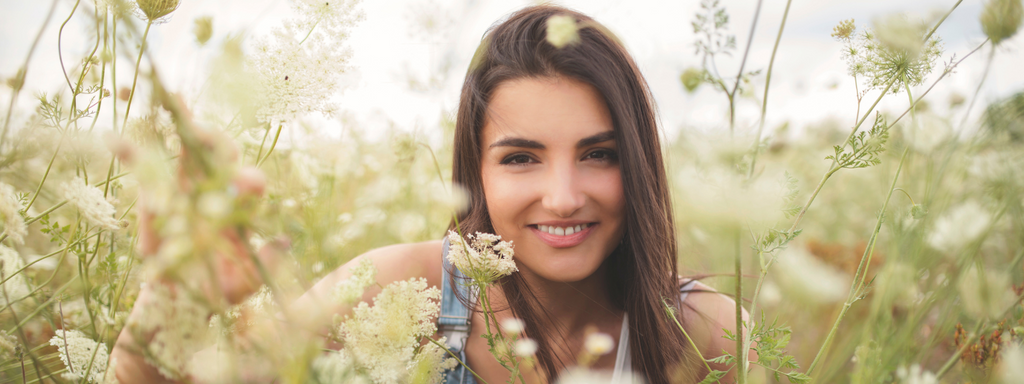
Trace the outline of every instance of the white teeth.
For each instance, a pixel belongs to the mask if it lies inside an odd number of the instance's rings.
[[[563,228],[559,227],[543,225],[537,225],[537,229],[542,232],[546,232],[553,235],[561,236],[565,236],[572,235],[579,232],[589,227],[589,224],[583,224],[579,225],[573,226]]]

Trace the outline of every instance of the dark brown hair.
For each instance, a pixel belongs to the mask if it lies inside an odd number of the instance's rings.
[[[458,218],[463,233],[493,232],[481,182],[481,131],[485,121],[488,102],[497,86],[503,82],[521,78],[565,76],[591,85],[602,95],[612,118],[619,151],[619,161],[626,204],[623,241],[605,261],[611,301],[629,314],[630,348],[633,369],[652,384],[670,382],[670,371],[688,355],[684,335],[666,314],[662,299],[680,309],[676,258],[677,252],[669,190],[661,150],[652,96],[640,71],[620,42],[596,21],[576,11],[554,6],[542,5],[522,9],[491,29],[484,37],[467,73],[460,98],[454,141],[453,181],[467,189],[471,201],[469,209]],[[551,352],[553,324],[521,276],[513,274],[501,280],[501,287],[514,315],[524,320],[527,332],[539,343],[537,358],[549,380],[553,381],[564,366]],[[572,16],[579,27],[579,40],[558,49],[546,41],[547,20],[556,15]]]

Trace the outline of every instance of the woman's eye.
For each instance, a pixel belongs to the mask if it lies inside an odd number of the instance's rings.
[[[503,159],[500,164],[505,165],[524,165],[532,162],[532,159],[528,156],[524,154],[514,154]]]
[[[587,154],[584,159],[595,159],[600,160],[613,161],[617,160],[617,155],[614,151],[608,150],[597,150]]]

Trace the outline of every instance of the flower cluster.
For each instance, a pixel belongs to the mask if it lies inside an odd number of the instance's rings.
[[[477,232],[476,235],[467,235],[465,240],[454,231],[449,231],[448,237],[449,245],[448,260],[465,275],[477,284],[489,284],[500,278],[519,271],[513,258],[514,253],[512,242],[501,241],[501,237],[497,235]]]
[[[933,68],[935,61],[942,53],[942,44],[937,36],[927,36],[930,27],[923,22],[910,20],[904,15],[893,15],[876,20],[873,28],[856,35],[856,27],[852,19],[841,22],[834,30],[833,37],[844,44],[843,57],[846,62],[850,74],[863,80],[866,89],[882,89],[888,87],[888,92],[896,94],[912,86],[920,85]]]
[[[432,344],[420,346],[421,339],[433,336],[437,331],[433,318],[440,310],[440,291],[434,287],[428,288],[424,278],[393,282],[374,298],[372,307],[363,301],[353,309],[353,314],[345,318],[337,332],[345,347],[345,354],[351,357],[357,365],[365,369],[371,379],[378,383],[393,383],[408,382],[410,374],[418,371],[414,368],[422,365],[431,367],[426,374],[426,380],[416,382],[437,383],[441,381],[441,370],[455,366],[455,360],[444,358],[445,351]]]
[[[104,197],[104,193],[99,189],[89,185],[81,178],[77,177],[63,185],[63,195],[73,206],[77,207],[82,215],[89,222],[100,227],[111,230],[115,230],[120,228],[120,222],[114,217],[116,210],[110,202]]]
[[[80,332],[73,330],[57,330],[55,336],[49,340],[50,345],[57,347],[60,355],[61,360],[68,369],[62,376],[67,380],[79,380],[88,374],[88,382],[103,383],[108,363],[109,355],[106,345],[90,339]]]
[[[17,195],[13,187],[5,183],[0,182],[0,214],[4,227],[0,232],[0,236],[6,236],[18,243],[22,243],[27,233],[27,227],[20,213],[24,207]]]

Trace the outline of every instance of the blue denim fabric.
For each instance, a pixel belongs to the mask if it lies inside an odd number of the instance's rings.
[[[465,346],[470,328],[471,310],[462,303],[456,295],[456,289],[461,297],[468,298],[473,302],[470,290],[467,286],[457,283],[466,278],[460,271],[451,264],[447,258],[449,247],[449,242],[446,236],[443,243],[443,265],[441,311],[438,321],[438,328],[441,334],[447,338],[447,347],[464,362],[466,362]],[[474,376],[461,364],[444,372],[445,384],[477,384]],[[454,274],[456,284],[453,285],[449,278],[450,274]]]

